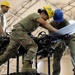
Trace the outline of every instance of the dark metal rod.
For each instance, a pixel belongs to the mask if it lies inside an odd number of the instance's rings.
[[[37,54],[35,58],[35,64],[37,70]]]
[[[18,74],[19,72],[19,50],[17,53],[17,64],[16,62],[17,66],[15,67],[17,67],[16,70]]]
[[[50,54],[48,54],[48,75],[50,75]]]
[[[7,62],[7,75],[9,75],[9,59]]]

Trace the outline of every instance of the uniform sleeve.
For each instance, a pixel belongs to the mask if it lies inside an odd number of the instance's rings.
[[[65,24],[66,26],[70,24],[65,18]]]
[[[40,18],[42,17],[38,14],[36,13],[32,13],[34,14],[31,14],[33,20],[37,20],[35,19]]]

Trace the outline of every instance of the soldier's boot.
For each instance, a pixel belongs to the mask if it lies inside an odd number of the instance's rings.
[[[35,55],[35,52],[29,50],[27,53],[26,57],[25,55],[25,60],[22,68],[22,72],[32,72],[36,73],[37,72],[36,69],[32,69],[32,62],[31,62]]]
[[[26,72],[35,73],[37,72],[36,69],[32,69],[32,62],[28,60],[25,60],[25,62],[22,68],[22,72]]]

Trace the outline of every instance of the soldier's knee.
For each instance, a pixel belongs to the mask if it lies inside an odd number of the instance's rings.
[[[38,48],[38,46],[36,44],[34,47],[33,45],[30,49],[30,51],[34,52],[35,54],[37,52]]]

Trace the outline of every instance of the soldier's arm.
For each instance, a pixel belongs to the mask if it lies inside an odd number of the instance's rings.
[[[69,25],[70,24],[69,21],[68,22],[65,18],[65,26]]]
[[[42,25],[47,29],[52,32],[54,32],[58,30],[52,26],[41,18],[37,18],[36,21],[40,23]]]
[[[0,23],[0,34],[3,34],[1,35],[6,36],[6,34],[3,30],[1,22]]]

